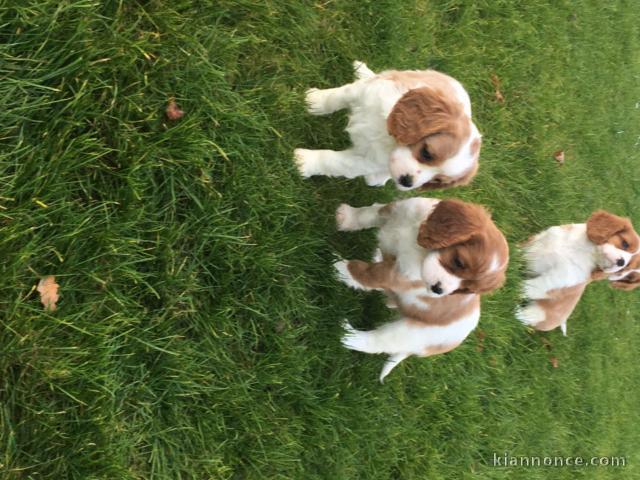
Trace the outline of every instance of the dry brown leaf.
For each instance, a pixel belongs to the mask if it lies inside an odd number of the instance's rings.
[[[484,349],[484,340],[485,336],[486,336],[484,332],[480,330],[476,330],[477,343],[476,350],[481,353]]]
[[[553,368],[558,368],[558,361],[557,357],[551,357],[549,358],[551,365],[552,363]]]
[[[37,290],[40,294],[40,300],[44,306],[45,310],[52,311],[56,310],[56,304],[59,298],[58,292],[59,286],[55,281],[55,276],[48,276],[41,279],[38,284]]]
[[[554,153],[554,159],[561,165],[563,165],[565,161],[565,154],[563,150],[559,150],[555,152]]]
[[[180,109],[175,101],[175,99],[171,98],[166,109],[166,115],[168,119],[173,121],[178,120],[183,117],[185,112]]]
[[[491,75],[491,80],[495,88],[495,96],[496,100],[500,103],[504,103],[505,99],[500,90],[500,80],[495,73]]]

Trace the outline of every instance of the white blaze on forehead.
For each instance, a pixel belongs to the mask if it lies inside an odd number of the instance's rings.
[[[499,258],[501,256],[494,252],[493,257],[491,260],[491,265],[489,265],[489,273],[494,273],[503,268],[504,268],[504,259]]]
[[[432,297],[438,297],[448,295],[452,293],[460,287],[462,279],[448,272],[441,264],[439,258],[439,253],[436,251],[428,254],[423,263],[422,270],[422,277],[426,284],[426,295]],[[442,290],[442,294],[436,294],[430,289],[437,283]]]
[[[411,174],[415,173],[416,161],[412,154],[412,150],[405,146],[399,146],[392,151],[390,157],[391,158],[390,167],[391,174],[395,177],[406,174]]]
[[[393,150],[391,154],[390,168],[390,172],[394,180],[398,180],[401,176],[406,175],[411,176],[415,186],[430,180],[442,171],[437,167],[431,167],[419,163],[414,157],[411,149],[405,146],[400,146]]]
[[[493,273],[499,270],[502,266],[502,262],[501,262],[498,254],[496,252],[493,257],[491,261],[491,263],[489,267],[489,273]]]
[[[605,243],[600,247],[602,253],[609,264],[604,266],[603,270],[608,273],[617,272],[626,266],[629,262],[633,254],[620,249],[609,243]],[[618,266],[617,262],[621,258],[624,262],[623,266]]]

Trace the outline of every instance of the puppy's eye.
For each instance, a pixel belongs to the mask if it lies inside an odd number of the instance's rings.
[[[420,151],[419,154],[419,158],[418,160],[423,163],[428,163],[432,161],[433,159],[432,155],[431,155],[426,146],[423,146]]]
[[[461,258],[457,257],[454,260],[454,264],[457,269],[464,269],[464,263],[459,259]]]
[[[629,244],[626,240],[622,240],[622,246],[623,250],[627,250],[629,248]]]

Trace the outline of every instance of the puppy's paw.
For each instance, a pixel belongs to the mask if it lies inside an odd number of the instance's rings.
[[[352,64],[354,71],[356,79],[364,79],[369,78],[375,76],[375,73],[369,69],[365,63],[356,59]]]
[[[348,349],[360,351],[366,351],[367,343],[367,337],[366,332],[356,330],[355,328],[351,326],[347,320],[343,321],[343,326],[345,333],[341,340],[343,346]]]
[[[327,108],[326,95],[325,91],[320,89],[315,88],[311,88],[306,91],[305,98],[307,106],[307,110],[309,114],[316,115],[324,115],[332,112],[333,111]]]
[[[391,178],[388,173],[378,173],[374,174],[370,174],[365,176],[365,181],[368,186],[384,186]]]
[[[347,204],[341,204],[336,211],[336,223],[338,231],[352,231],[358,229],[358,225],[354,207],[352,207]]]
[[[336,271],[338,279],[350,287],[356,289],[365,289],[362,285],[354,279],[350,272],[348,268],[348,261],[342,260],[334,263],[334,267]]]
[[[316,172],[315,166],[316,160],[316,156],[314,150],[302,149],[299,148],[294,150],[294,160],[296,164],[298,170],[303,177],[307,178],[313,176]]]

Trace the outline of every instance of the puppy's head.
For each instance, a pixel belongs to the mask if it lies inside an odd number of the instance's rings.
[[[420,226],[417,243],[428,251],[422,266],[422,276],[427,288],[427,296],[439,297],[455,293],[484,293],[494,290],[503,284],[509,256],[508,245],[504,236],[496,227],[487,211],[480,206],[456,200],[444,200],[439,202],[431,214]]]
[[[632,290],[640,286],[640,254],[635,254],[631,259],[625,268],[609,276],[608,278],[612,287],[623,290]]]
[[[605,273],[615,273],[626,267],[634,254],[640,250],[640,240],[629,219],[617,216],[603,210],[592,213],[587,222],[587,238],[597,246],[598,260],[597,258],[598,267]]]
[[[397,145],[390,155],[390,171],[397,187],[401,190],[408,190],[420,187],[427,189],[444,188],[469,183],[476,173],[481,143],[481,135],[469,116],[464,111],[463,106],[457,99],[446,96],[439,91],[428,87],[409,90],[395,105],[387,119],[388,132],[395,140]]]

